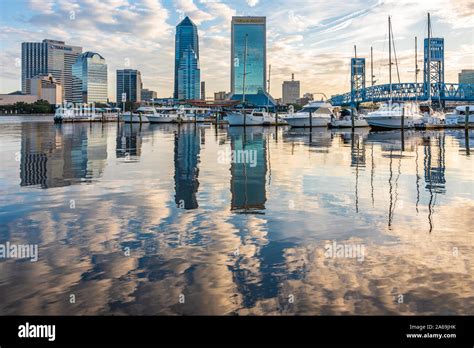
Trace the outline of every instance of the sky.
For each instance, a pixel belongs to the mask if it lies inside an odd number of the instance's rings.
[[[350,59],[354,54],[354,45],[357,45],[357,56],[367,58],[367,80],[370,80],[370,46],[374,51],[374,72],[376,83],[388,83],[388,34],[387,17],[391,15],[401,82],[413,82],[415,78],[414,39],[418,37],[418,55],[420,69],[422,65],[422,39],[427,34],[427,12],[431,12],[433,37],[445,37],[445,82],[458,83],[458,74],[461,69],[474,69],[474,0],[466,0],[232,0],[0,0],[0,93],[7,93],[21,89],[21,42],[41,41],[46,38],[64,41],[68,44],[82,46],[84,51],[98,52],[106,59],[108,66],[109,99],[115,102],[115,70],[126,68],[141,70],[144,88],[157,91],[159,97],[170,97],[173,91],[175,27],[184,16],[189,16],[199,28],[201,79],[206,82],[206,97],[212,97],[215,91],[230,91],[230,26],[232,15],[267,16],[267,63],[272,65],[270,93],[277,98],[281,97],[283,80],[291,80],[291,73],[301,82],[301,93],[324,93],[328,96],[350,91]]]

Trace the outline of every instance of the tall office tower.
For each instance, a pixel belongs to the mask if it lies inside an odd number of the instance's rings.
[[[243,100],[245,95],[245,99],[246,103],[251,103],[255,105],[276,105],[276,102],[267,94],[266,89],[267,76],[266,71],[266,17],[232,17],[231,36],[231,99],[238,100]],[[245,71],[245,84],[244,81],[244,69]]]
[[[178,24],[176,28],[175,45],[175,55],[174,98],[187,100],[200,98],[200,79],[199,56],[199,43],[197,27],[187,16],[182,22]]]
[[[194,51],[190,49],[186,49],[183,53],[179,63],[178,74],[178,100],[192,100],[200,98],[200,75],[199,62],[197,57]]]
[[[122,93],[126,93],[126,100],[132,102],[137,103],[141,102],[141,94],[142,84],[141,75],[140,71],[131,69],[126,69],[122,70],[116,70],[116,97],[117,102],[121,102],[121,97]]]
[[[22,92],[26,94],[31,94],[31,89],[27,84],[27,80],[39,75],[51,74],[63,87],[63,99],[67,101],[72,101],[72,66],[75,62],[77,58],[82,52],[82,47],[66,45],[63,41],[45,39],[41,42],[22,42]]]
[[[201,100],[206,100],[205,84],[205,81],[201,81]]]
[[[107,66],[105,59],[100,54],[92,52],[85,52],[78,57],[72,68],[73,82],[73,95],[72,101],[75,103],[107,103],[108,99]]]
[[[294,74],[292,74],[292,80],[290,81],[284,81],[282,87],[282,100],[283,104],[296,104],[299,102],[300,96],[300,81],[295,81],[294,78]]]

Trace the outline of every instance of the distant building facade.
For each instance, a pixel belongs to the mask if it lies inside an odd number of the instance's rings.
[[[11,105],[20,102],[28,103],[28,104],[36,102],[39,98],[35,95],[27,94],[29,95],[21,94],[0,94],[0,105]]]
[[[76,103],[107,103],[108,99],[107,66],[105,59],[100,54],[93,52],[85,52],[78,57],[72,68],[73,84],[73,95],[72,101]]]
[[[215,92],[214,95],[214,100],[218,101],[222,101],[228,99],[228,93],[224,91],[219,91],[221,92]]]
[[[30,88],[27,84],[27,80],[32,78],[38,75],[51,74],[61,85],[63,89],[63,100],[72,101],[72,66],[75,62],[77,58],[82,52],[82,47],[66,45],[63,41],[45,39],[41,42],[22,42],[21,74],[22,86],[22,92],[29,95],[31,92]]]
[[[117,102],[121,104],[121,99],[122,93],[126,93],[126,101],[130,101],[136,103],[141,102],[142,98],[141,93],[142,95],[142,84],[141,75],[140,71],[131,69],[125,69],[121,70],[116,70],[116,94]]]
[[[152,90],[146,89],[142,89],[141,92],[141,100],[144,101],[153,99],[157,98],[157,92]]]
[[[205,84],[205,81],[201,81],[201,100],[206,100]]]
[[[200,75],[199,52],[199,42],[197,26],[191,21],[189,17],[187,17],[176,26],[175,47],[175,65],[174,88],[174,99],[184,100],[199,99],[200,97]]]
[[[458,80],[459,84],[474,84],[474,70],[470,69],[470,70],[463,69],[458,75]]]
[[[63,101],[63,90],[61,84],[54,78],[52,74],[47,74],[43,75],[38,75],[30,79],[27,79],[27,85],[28,85],[32,95],[37,96],[38,100],[45,100],[54,105],[57,104],[61,104]]]
[[[292,74],[292,80],[290,81],[284,81],[282,87],[282,103],[285,104],[296,104],[299,102],[300,96],[300,81],[295,81],[294,78],[294,74]]]

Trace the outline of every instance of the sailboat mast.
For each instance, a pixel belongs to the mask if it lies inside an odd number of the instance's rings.
[[[390,104],[392,101],[392,67],[391,48],[391,18],[389,15],[388,19],[389,33],[388,37],[389,39],[389,75],[390,93],[389,97],[390,99]]]
[[[415,84],[417,84],[418,72],[418,66],[417,49],[417,36],[415,36]]]
[[[245,38],[245,42],[244,59],[244,63],[243,80],[243,104],[245,108],[245,91],[246,73],[246,67],[247,53],[248,45],[247,47],[248,34],[246,34]]]
[[[373,48],[371,45],[371,85],[374,86],[374,81],[373,66]]]
[[[430,104],[431,102],[431,25],[430,14],[428,11],[428,42],[427,63],[427,71],[425,72],[427,79],[428,87],[427,85],[428,91],[428,100]]]

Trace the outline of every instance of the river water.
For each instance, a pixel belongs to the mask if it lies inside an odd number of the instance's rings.
[[[0,246],[36,245],[38,258],[0,257],[0,314],[82,315],[86,314],[141,315],[181,314],[202,315],[248,314],[323,315],[360,314],[404,315],[409,314],[474,314],[474,132],[466,136],[464,130],[428,131],[405,131],[403,142],[400,131],[374,132],[361,128],[355,132],[320,129],[302,130],[250,127],[246,129],[187,124],[183,125],[53,124],[50,119],[12,117],[0,119]]]

